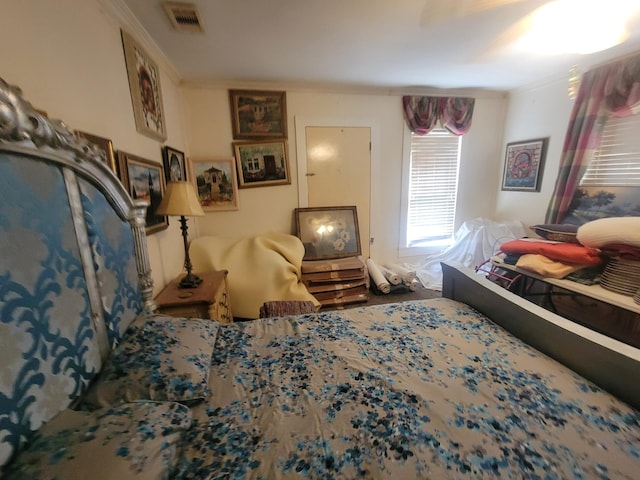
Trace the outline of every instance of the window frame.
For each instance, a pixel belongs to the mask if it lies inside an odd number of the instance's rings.
[[[579,187],[640,187],[640,137],[635,132],[640,126],[640,113],[634,113],[625,117],[608,116],[602,128],[602,138],[600,144],[595,150],[591,159],[579,183]],[[633,181],[624,181],[631,176]],[[610,122],[615,121],[615,128]],[[608,173],[615,176],[608,177]],[[621,145],[625,149],[619,149]],[[602,169],[603,173],[599,173]]]
[[[454,243],[455,227],[457,214],[458,192],[460,177],[460,171],[462,151],[462,137],[459,137],[459,142],[458,162],[454,208],[454,230],[450,238],[427,245],[423,246],[407,246],[408,243],[407,234],[409,207],[409,193],[410,187],[412,139],[412,131],[404,123],[403,136],[401,206],[399,241],[398,253],[399,257],[406,257],[437,253],[442,251]]]

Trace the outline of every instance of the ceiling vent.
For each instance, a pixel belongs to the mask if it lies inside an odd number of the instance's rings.
[[[173,26],[178,30],[193,33],[204,33],[203,27],[195,5],[186,3],[172,2],[164,2],[163,6]]]

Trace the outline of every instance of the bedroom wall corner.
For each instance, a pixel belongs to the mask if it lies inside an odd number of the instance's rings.
[[[555,183],[559,167],[559,163],[567,127],[573,105],[573,101],[568,97],[568,77],[559,76],[543,84],[511,91],[507,111],[501,153],[500,168],[495,186],[497,197],[495,212],[496,220],[502,221],[511,220],[520,220],[527,226],[543,223],[548,205]],[[544,167],[540,192],[501,191],[504,168],[506,145],[511,142],[539,138],[550,137]]]
[[[142,135],[136,131],[120,33],[122,23],[105,4],[104,0],[31,0],[27,2],[6,2],[0,21],[0,42],[7,47],[0,50],[0,75],[8,82],[19,86],[27,99],[37,108],[46,111],[50,118],[61,118],[69,127],[111,139],[115,150],[122,150],[156,162],[162,163],[161,142]],[[174,254],[183,250],[178,222],[170,220],[170,228],[148,237],[151,267],[156,292],[182,271],[183,257]],[[166,144],[185,151],[184,123],[178,81],[156,52],[149,52],[159,66],[168,137]]]

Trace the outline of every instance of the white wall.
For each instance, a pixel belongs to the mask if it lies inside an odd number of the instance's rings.
[[[520,220],[527,226],[544,223],[545,215],[555,184],[559,167],[559,163],[567,127],[573,105],[573,101],[568,97],[568,73],[567,76],[561,76],[542,85],[511,92],[505,124],[505,130],[502,148],[501,170],[493,187],[497,194],[495,216],[496,220]],[[549,141],[540,192],[525,192],[501,191],[505,152],[507,143],[549,136]]]
[[[168,137],[166,144],[186,152],[190,158],[230,157],[233,152],[227,88],[251,88],[246,85],[207,86],[181,86],[172,68],[156,50],[119,15],[108,9],[107,3],[99,0],[29,0],[5,4],[0,21],[0,40],[5,47],[0,50],[0,76],[9,82],[20,86],[29,100],[52,117],[63,119],[70,127],[110,138],[115,148],[161,163],[161,143],[138,133],[135,128],[120,32],[122,24],[145,47],[160,69]],[[190,220],[190,235],[218,234],[239,237],[273,230],[293,233],[293,211],[298,205],[295,119],[343,121],[350,125],[364,121],[376,126],[377,138],[373,138],[373,154],[371,227],[375,242],[371,249],[371,258],[384,263],[398,260],[404,120],[401,111],[401,93],[374,89],[347,91],[312,90],[272,84],[269,89],[287,90],[288,133],[292,181],[290,185],[239,190],[240,210],[230,212],[211,212],[202,218]],[[502,162],[502,129],[506,100],[500,93],[479,91],[476,96],[477,100],[471,132],[464,137],[457,224],[479,216],[492,218],[498,177]],[[177,220],[170,219],[170,229],[148,236],[152,272],[157,291],[182,271],[182,241]],[[413,94],[448,94],[433,91],[407,92]]]
[[[36,108],[46,111],[51,118],[61,118],[70,128],[81,130],[111,139],[115,149],[127,152],[161,163],[161,143],[136,132],[120,33],[120,26],[111,16],[102,10],[97,0],[29,0],[14,2],[4,2],[0,23],[0,76],[6,81],[22,88],[25,96]],[[178,221],[170,219],[170,228],[148,237],[152,274],[157,291],[182,270],[183,250]],[[168,135],[167,144],[181,150],[185,149],[180,93],[176,79],[159,64]]]
[[[397,262],[399,241],[404,120],[402,116],[401,94],[306,91],[294,88],[270,86],[287,92],[288,136],[292,184],[239,190],[239,211],[209,213],[206,217],[197,219],[199,234],[238,237],[274,230],[293,234],[293,209],[298,206],[296,142],[295,118],[304,118],[307,124],[335,124],[341,121],[346,125],[373,126],[372,151],[372,176],[371,235],[376,239],[371,248],[371,257],[380,263]],[[495,179],[500,168],[500,152],[506,98],[493,92],[478,92],[471,132],[463,138],[457,224],[480,216],[492,218],[495,200]],[[238,88],[234,86],[186,87],[182,88],[185,105],[189,154],[193,158],[208,158],[233,155],[232,136],[227,88]],[[413,261],[405,256],[402,261]]]

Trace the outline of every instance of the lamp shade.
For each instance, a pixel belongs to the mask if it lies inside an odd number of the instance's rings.
[[[158,215],[179,216],[204,216],[205,214],[200,204],[197,196],[192,184],[186,181],[176,181],[172,182],[168,182],[164,196],[156,211]]]

